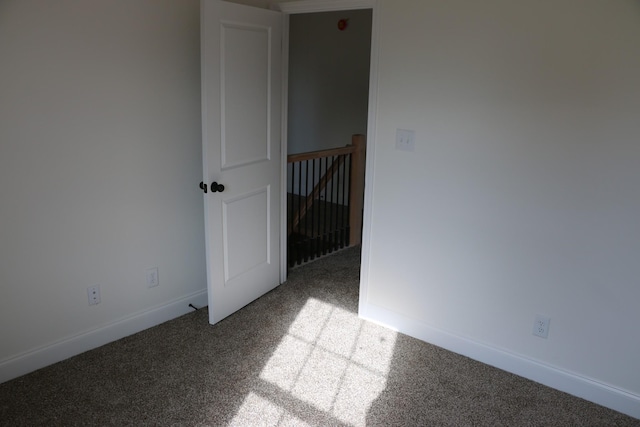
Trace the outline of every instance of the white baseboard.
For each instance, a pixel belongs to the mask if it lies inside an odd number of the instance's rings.
[[[386,309],[367,303],[361,303],[359,317],[383,325],[402,333],[492,366],[609,408],[636,418],[640,419],[640,396],[579,375],[528,358],[432,327],[416,320],[408,318]]]
[[[193,311],[189,306],[190,303],[199,308],[207,305],[207,291],[203,290],[171,301],[111,322],[105,325],[56,342],[19,355],[7,360],[0,362],[0,383],[4,382],[103,345],[157,325]]]

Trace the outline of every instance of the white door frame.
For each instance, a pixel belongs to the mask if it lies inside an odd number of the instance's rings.
[[[374,146],[377,111],[376,113],[378,85],[379,0],[302,0],[274,4],[272,8],[283,12],[283,33],[282,100],[283,104],[282,113],[282,166],[281,189],[282,194],[281,235],[281,282],[286,281],[287,269],[287,213],[286,205],[287,201],[286,186],[287,156],[288,78],[289,15],[293,14],[362,9],[372,9],[372,25],[367,131],[367,148],[365,178],[365,187],[363,217],[362,250],[360,284],[359,312],[367,300],[369,261],[372,197],[373,193]]]

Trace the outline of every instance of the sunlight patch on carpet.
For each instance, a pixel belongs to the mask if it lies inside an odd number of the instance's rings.
[[[306,303],[260,374],[260,379],[276,386],[296,401],[303,402],[332,418],[351,425],[363,425],[366,420],[366,414],[372,403],[385,388],[396,339],[396,332],[359,319],[356,314],[311,297]],[[252,393],[246,399],[236,417],[246,418],[251,410],[263,415],[259,425],[281,426],[288,423],[292,416],[287,409]]]
[[[264,398],[252,392],[251,391],[244,401],[237,414],[229,425],[234,427],[247,426],[277,426],[281,427],[290,426],[298,426],[303,427],[311,426],[284,409]]]

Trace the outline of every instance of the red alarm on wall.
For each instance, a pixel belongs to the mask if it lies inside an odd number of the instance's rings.
[[[344,31],[347,28],[349,19],[342,19],[338,21],[337,26],[340,31]]]

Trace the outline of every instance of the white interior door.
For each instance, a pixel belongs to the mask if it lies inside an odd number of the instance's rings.
[[[282,15],[278,12],[214,0],[202,0],[201,16],[202,114],[204,181],[207,191],[204,195],[209,314],[210,323],[216,323],[280,284],[281,144],[281,40]]]

